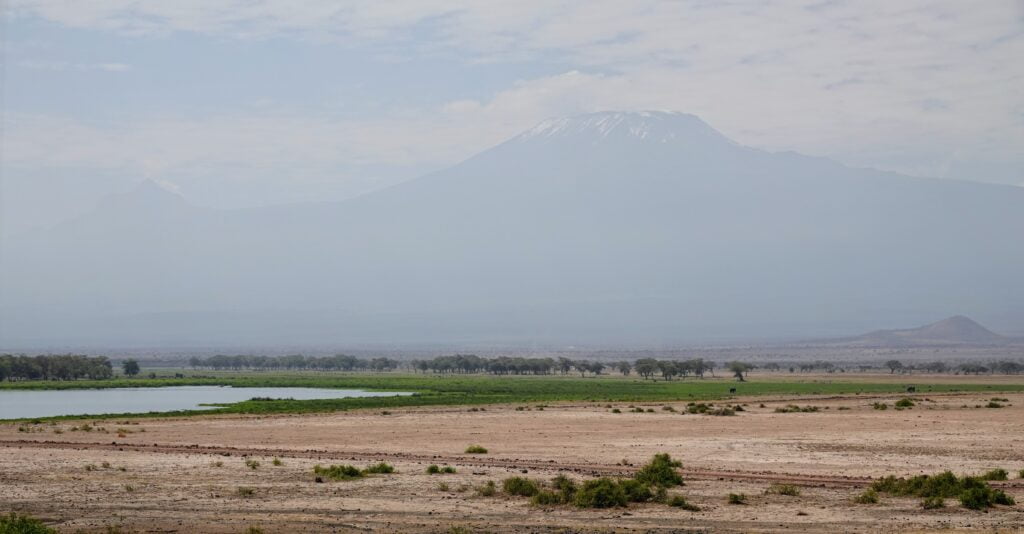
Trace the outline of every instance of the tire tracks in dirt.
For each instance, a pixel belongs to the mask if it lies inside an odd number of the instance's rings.
[[[197,454],[217,456],[304,458],[321,460],[376,461],[388,460],[393,461],[431,463],[447,463],[469,467],[571,472],[590,476],[630,476],[638,470],[636,466],[613,465],[570,462],[557,462],[553,460],[481,457],[466,455],[437,455],[396,452],[368,452],[307,449],[289,449],[167,444],[110,443],[39,440],[0,440],[0,448],[30,448],[80,450],[119,451],[165,454]],[[761,471],[713,470],[683,467],[682,472],[686,478],[697,480],[730,480],[753,481],[823,487],[864,487],[872,482],[872,477],[818,475]]]

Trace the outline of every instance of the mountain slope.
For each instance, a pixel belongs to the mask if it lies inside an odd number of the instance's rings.
[[[115,205],[46,232],[4,244],[2,257],[3,341],[51,340],[149,343],[386,343],[431,342],[660,344],[720,338],[827,335],[853,328],[918,320],[950,308],[985,317],[1024,318],[1024,242],[1024,188],[923,179],[845,167],[821,158],[767,153],[735,144],[692,115],[652,112],[595,114],[549,121],[449,169],[349,201],[232,211],[199,210],[172,202],[141,208]]]
[[[1010,338],[1002,336],[991,331],[968,317],[962,316],[955,316],[916,328],[895,330],[878,330],[844,341],[850,344],[869,346],[913,346],[936,345],[999,345],[1009,342]]]

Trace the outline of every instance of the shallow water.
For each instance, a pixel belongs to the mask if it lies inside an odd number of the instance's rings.
[[[113,413],[142,413],[215,408],[199,404],[223,404],[248,400],[254,397],[291,398],[298,400],[407,395],[410,393],[376,392],[348,389],[285,387],[174,386],[165,387],[91,389],[24,391],[0,391],[0,419],[8,419],[73,415],[95,415]]]

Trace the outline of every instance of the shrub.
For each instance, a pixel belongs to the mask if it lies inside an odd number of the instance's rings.
[[[889,406],[885,403],[876,402],[872,405],[875,410],[887,410]]]
[[[575,494],[573,501],[574,505],[581,508],[602,508],[625,507],[628,501],[626,493],[617,482],[609,478],[601,477],[584,483]]]
[[[256,460],[252,459],[249,459],[245,460],[245,465],[250,468],[250,469],[255,470],[260,466],[260,462]]]
[[[441,482],[437,484],[437,489],[440,491],[444,491],[446,492],[450,490],[450,489],[449,485],[445,482]]]
[[[987,408],[1002,408],[1005,406],[1004,405],[994,401],[990,401],[984,406]]]
[[[452,474],[456,473],[456,468],[455,468],[451,466],[446,466],[442,468],[441,469],[441,473],[446,474]]]
[[[476,489],[477,494],[481,496],[487,497],[492,496],[496,493],[496,485],[493,480],[489,480],[484,484]]]
[[[1018,472],[1018,478],[1024,479],[1024,469],[1023,469]]]
[[[974,477],[965,477],[959,478],[949,471],[934,475],[920,475],[907,479],[890,476],[880,479],[873,484],[871,488],[876,491],[895,495],[925,497],[937,496],[946,498],[959,496],[965,490],[976,487],[987,486],[983,481]]]
[[[784,407],[776,408],[774,413],[803,413],[818,412],[820,408],[816,406],[808,406],[802,407],[795,405],[791,404]]]
[[[539,488],[535,482],[529,479],[521,477],[510,477],[503,481],[503,490],[510,495],[531,497],[539,492]]]
[[[876,481],[872,486],[873,490],[897,495],[912,496],[927,498],[958,498],[963,506],[973,509],[985,508],[997,504],[1013,504],[1013,499],[1000,490],[993,489],[985,481],[984,476],[1002,476],[1005,472],[998,469],[989,472],[982,477],[958,477],[949,471],[936,475],[920,475],[907,479],[890,476]]]
[[[333,480],[349,480],[364,477],[363,472],[351,465],[332,465],[328,467],[323,467],[317,464],[313,470],[315,475]]]
[[[12,512],[8,516],[0,515],[0,534],[57,534],[56,530],[48,527],[41,521],[30,516],[26,515],[22,515]]]
[[[1008,473],[1005,469],[997,468],[989,471],[983,474],[979,477],[983,480],[990,481],[1003,481],[1008,480]]]
[[[765,494],[774,494],[790,496],[799,496],[801,492],[799,488],[793,485],[785,484],[774,484],[765,490]]]
[[[531,504],[543,506],[556,505],[562,503],[561,495],[552,491],[544,490],[533,495],[531,499]]]
[[[745,494],[741,494],[729,493],[727,500],[728,504],[737,505],[742,505],[746,504],[746,500],[747,498]]]
[[[981,509],[989,506],[991,501],[988,492],[981,488],[970,488],[962,493],[959,497],[961,504],[965,507],[971,509]]]
[[[627,500],[630,502],[645,502],[650,501],[653,497],[649,486],[646,484],[634,479],[625,479],[627,480],[622,480],[618,483],[626,495]]]
[[[687,405],[686,412],[693,414],[706,413],[711,409],[710,406],[704,403],[691,403]]]
[[[902,398],[893,405],[897,408],[912,408],[915,404],[913,400],[909,398]]]
[[[390,474],[395,472],[394,467],[384,462],[380,462],[369,466],[364,470],[364,474]]]
[[[613,408],[611,411],[611,413],[620,414],[623,412],[618,408]]]
[[[879,500],[878,492],[876,490],[869,488],[857,496],[854,501],[859,504],[877,504]]]
[[[283,464],[282,460],[279,459],[281,458],[274,457],[272,461],[272,465],[277,466],[282,466]]]
[[[438,465],[434,464],[432,464],[427,467],[426,472],[428,474],[439,474],[441,471]]]
[[[699,507],[688,502],[683,496],[679,495],[675,495],[670,499],[666,502],[670,506],[680,508],[689,511],[700,511]]]
[[[732,408],[725,407],[705,412],[705,415],[718,416],[735,416],[737,411]]]
[[[479,445],[470,445],[465,451],[465,453],[470,454],[487,454],[489,450]]]
[[[255,489],[250,487],[245,487],[239,486],[236,490],[237,495],[241,497],[245,497],[245,498],[254,496],[255,492]]]
[[[924,498],[921,504],[923,509],[936,509],[943,508],[945,505],[944,499],[941,497],[935,496]]]
[[[563,502],[567,503],[572,501],[577,489],[576,483],[571,479],[564,475],[560,474],[552,479],[552,485],[559,493]]]
[[[659,453],[654,456],[650,462],[640,469],[634,478],[639,482],[650,485],[666,487],[683,485],[683,479],[675,469],[681,467],[681,462],[674,460],[666,453]]]

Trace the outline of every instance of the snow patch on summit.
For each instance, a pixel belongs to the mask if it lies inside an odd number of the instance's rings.
[[[650,111],[636,112],[601,112],[569,117],[564,117],[545,120],[518,136],[515,140],[522,141],[574,136],[589,137],[595,141],[614,137],[624,137],[663,143],[680,139],[695,139],[702,138],[733,143],[694,115],[676,112]]]

